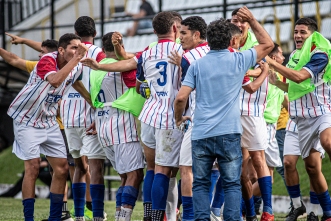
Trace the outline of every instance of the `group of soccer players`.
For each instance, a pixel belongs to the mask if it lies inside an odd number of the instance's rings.
[[[248,9],[244,7],[233,11],[231,20],[218,19],[208,26],[202,17],[192,16],[184,19],[176,12],[160,12],[153,18],[153,29],[159,40],[152,43],[143,51],[132,54],[125,51],[121,33],[111,32],[103,36],[101,48],[92,44],[96,34],[94,20],[86,16],[78,18],[74,26],[75,34],[64,34],[59,40],[56,50],[49,50],[45,44],[34,42],[36,49],[46,51],[31,72],[28,82],[10,105],[8,113],[14,120],[15,141],[12,150],[24,163],[26,172],[23,183],[23,203],[25,220],[33,221],[34,207],[34,190],[39,166],[40,154],[45,155],[53,169],[53,175],[50,197],[50,214],[48,220],[71,220],[67,212],[63,218],[64,191],[68,173],[67,150],[56,120],[58,112],[68,141],[68,150],[74,159],[71,171],[75,221],[84,220],[84,207],[89,200],[94,221],[104,220],[104,193],[105,189],[103,175],[104,159],[108,158],[122,179],[116,195],[115,221],[130,221],[143,180],[144,220],[160,221],[166,219],[172,221],[178,219],[176,210],[181,204],[183,209],[182,220],[221,220],[221,207],[229,191],[221,186],[228,182],[219,176],[213,198],[208,203],[208,211],[203,199],[197,198],[200,185],[210,186],[211,171],[202,171],[210,174],[207,183],[202,183],[198,170],[204,167],[192,164],[192,157],[204,157],[204,150],[192,153],[192,133],[195,117],[204,118],[195,114],[195,107],[199,97],[196,90],[190,90],[188,99],[181,100],[181,95],[186,93],[187,88],[181,86],[193,64],[213,50],[207,44],[208,34],[226,34],[231,37],[225,49],[240,56],[242,51],[249,50],[262,43],[258,41],[265,32]],[[326,182],[321,170],[321,159],[326,151],[330,155],[331,148],[330,87],[328,82],[331,71],[329,60],[331,53],[330,42],[317,32],[317,23],[310,18],[301,18],[295,23],[294,38],[297,50],[292,53],[287,67],[282,66],[284,59],[281,48],[277,44],[271,45],[269,36],[263,44],[269,43],[265,58],[258,62],[259,55],[252,58],[255,64],[247,72],[238,91],[238,97],[243,131],[241,139],[242,169],[239,173],[242,189],[242,208],[234,207],[226,199],[224,204],[225,220],[236,220],[244,215],[246,220],[257,220],[256,201],[263,199],[262,221],[274,221],[271,198],[274,168],[281,167],[284,162],[286,187],[291,198],[291,209],[287,221],[297,220],[298,216],[306,212],[306,208],[301,199],[299,179],[295,166],[300,154],[305,162],[306,169],[311,181],[311,208],[306,220],[319,220],[316,215],[319,204],[323,211],[322,220],[331,220],[331,202]],[[277,121],[284,107],[291,114],[287,126],[283,155],[280,151],[275,137]],[[25,71],[30,63],[19,58],[12,59],[0,49],[0,55]],[[176,177],[179,167],[181,182],[177,191]],[[223,68],[214,66],[215,73]],[[145,161],[148,167],[144,178]],[[13,44],[17,36],[11,36]]]

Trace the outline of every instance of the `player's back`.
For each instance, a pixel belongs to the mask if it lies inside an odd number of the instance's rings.
[[[140,120],[145,123],[156,128],[165,129],[170,129],[175,128],[174,115],[174,107],[173,107],[175,98],[180,88],[181,82],[179,67],[168,62],[169,57],[171,51],[176,51],[180,54],[183,54],[182,46],[172,41],[164,40],[160,40],[158,44],[151,48],[149,48],[142,53],[138,60],[138,64],[137,79],[141,81],[147,80],[149,86],[151,91],[151,94],[148,100],[147,100],[139,117]]]

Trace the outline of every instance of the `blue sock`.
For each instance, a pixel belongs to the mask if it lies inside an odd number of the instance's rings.
[[[320,204],[316,193],[311,191],[310,192],[310,203],[313,204]]]
[[[22,201],[23,207],[23,209],[25,221],[33,221],[34,219],[33,220],[34,214],[34,207],[35,199],[33,198],[27,198],[29,199],[25,199]]]
[[[211,185],[209,191],[209,193],[210,205],[212,202],[214,189],[220,174],[218,170],[212,170],[211,175]]]
[[[185,220],[194,220],[193,203],[192,197],[182,196],[183,215],[182,218]]]
[[[253,217],[257,214],[255,213],[254,198],[252,197],[248,200],[243,200],[245,201],[246,213],[246,217]]]
[[[86,183],[73,183],[72,186],[73,196],[74,202],[75,216],[78,217],[83,217],[84,215],[85,197],[86,187]]]
[[[330,217],[331,215],[331,203],[330,196],[328,192],[328,190],[325,192],[320,194],[316,194],[321,207],[322,207],[323,213],[325,216]]]
[[[122,203],[122,202],[121,200],[124,186],[120,186],[118,189],[117,193],[116,194],[116,208],[121,207]]]
[[[254,200],[254,208],[259,211],[262,201],[262,198],[259,196],[253,196]]]
[[[64,194],[55,194],[50,192],[50,214],[48,220],[49,221],[56,221],[61,219],[62,212],[63,200]]]
[[[99,217],[103,218],[104,206],[104,199],[105,185],[101,184],[90,184],[90,192],[92,200],[92,205],[93,217]]]
[[[179,210],[181,203],[182,205],[182,199],[181,184],[181,179],[179,179],[178,184],[178,203],[177,207]]]
[[[124,186],[121,201],[122,201],[122,205],[129,205],[134,207],[138,196],[139,191],[135,188],[132,186]]]
[[[222,180],[220,176],[217,182],[216,187],[216,188],[212,204],[212,209],[214,209],[215,209],[216,213],[213,211],[213,212],[216,216],[220,216],[220,210],[224,202],[224,191],[222,185]]]
[[[247,214],[246,213],[246,207],[245,202],[242,196],[241,200],[241,204],[240,209],[241,209],[241,213],[240,213],[242,217],[243,213]]]
[[[286,186],[290,197],[293,198],[297,198],[301,196],[300,188],[300,184],[292,186]]]
[[[152,210],[165,210],[166,206],[166,202],[168,193],[169,183],[170,178],[163,174],[159,173],[157,173],[156,175],[155,173],[152,189]]]
[[[144,203],[152,203],[152,187],[154,179],[154,170],[148,170],[146,173],[143,185],[143,193]]]
[[[262,197],[263,201],[263,212],[268,212],[269,214],[273,214],[272,206],[271,202],[272,188],[272,180],[271,176],[264,176],[266,177],[259,178],[258,181]]]

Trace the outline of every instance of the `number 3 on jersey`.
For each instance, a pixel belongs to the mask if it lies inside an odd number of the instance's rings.
[[[167,82],[167,72],[166,74],[167,68],[167,62],[163,61],[159,62],[158,62],[155,67],[158,69],[161,69],[163,66],[163,71],[159,71],[159,72],[162,77],[157,79],[157,82],[159,86],[165,86]]]

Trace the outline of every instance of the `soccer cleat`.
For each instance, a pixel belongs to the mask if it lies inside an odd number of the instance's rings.
[[[176,221],[182,221],[182,219],[181,215],[180,210],[179,211],[177,207],[176,212]]]
[[[210,219],[212,221],[222,221],[222,218],[220,216],[216,216],[211,210]]]
[[[132,209],[128,208],[121,207],[121,212],[118,220],[121,221],[129,221],[131,220],[131,216],[133,211]]]
[[[257,216],[256,215],[252,217],[247,217],[246,215],[246,221],[258,221]]]
[[[313,213],[315,212],[310,212],[307,217],[307,221],[319,221],[318,216]]]
[[[300,215],[302,215],[306,212],[306,208],[302,202],[301,201],[301,206],[297,208],[291,207],[291,211],[289,213],[286,218],[286,221],[296,221]]]
[[[84,211],[84,217],[86,221],[90,221],[91,220],[92,221],[93,219],[93,212],[86,207],[86,206],[85,204]]]
[[[327,217],[328,216],[323,215],[321,219],[321,221],[331,221],[331,216]]]
[[[263,212],[261,217],[261,221],[274,221],[274,215],[272,214],[267,213],[269,212]]]
[[[70,212],[68,211],[64,211],[62,212],[61,221],[74,221],[71,217]]]
[[[143,221],[152,221],[152,218],[150,217],[143,217]]]

